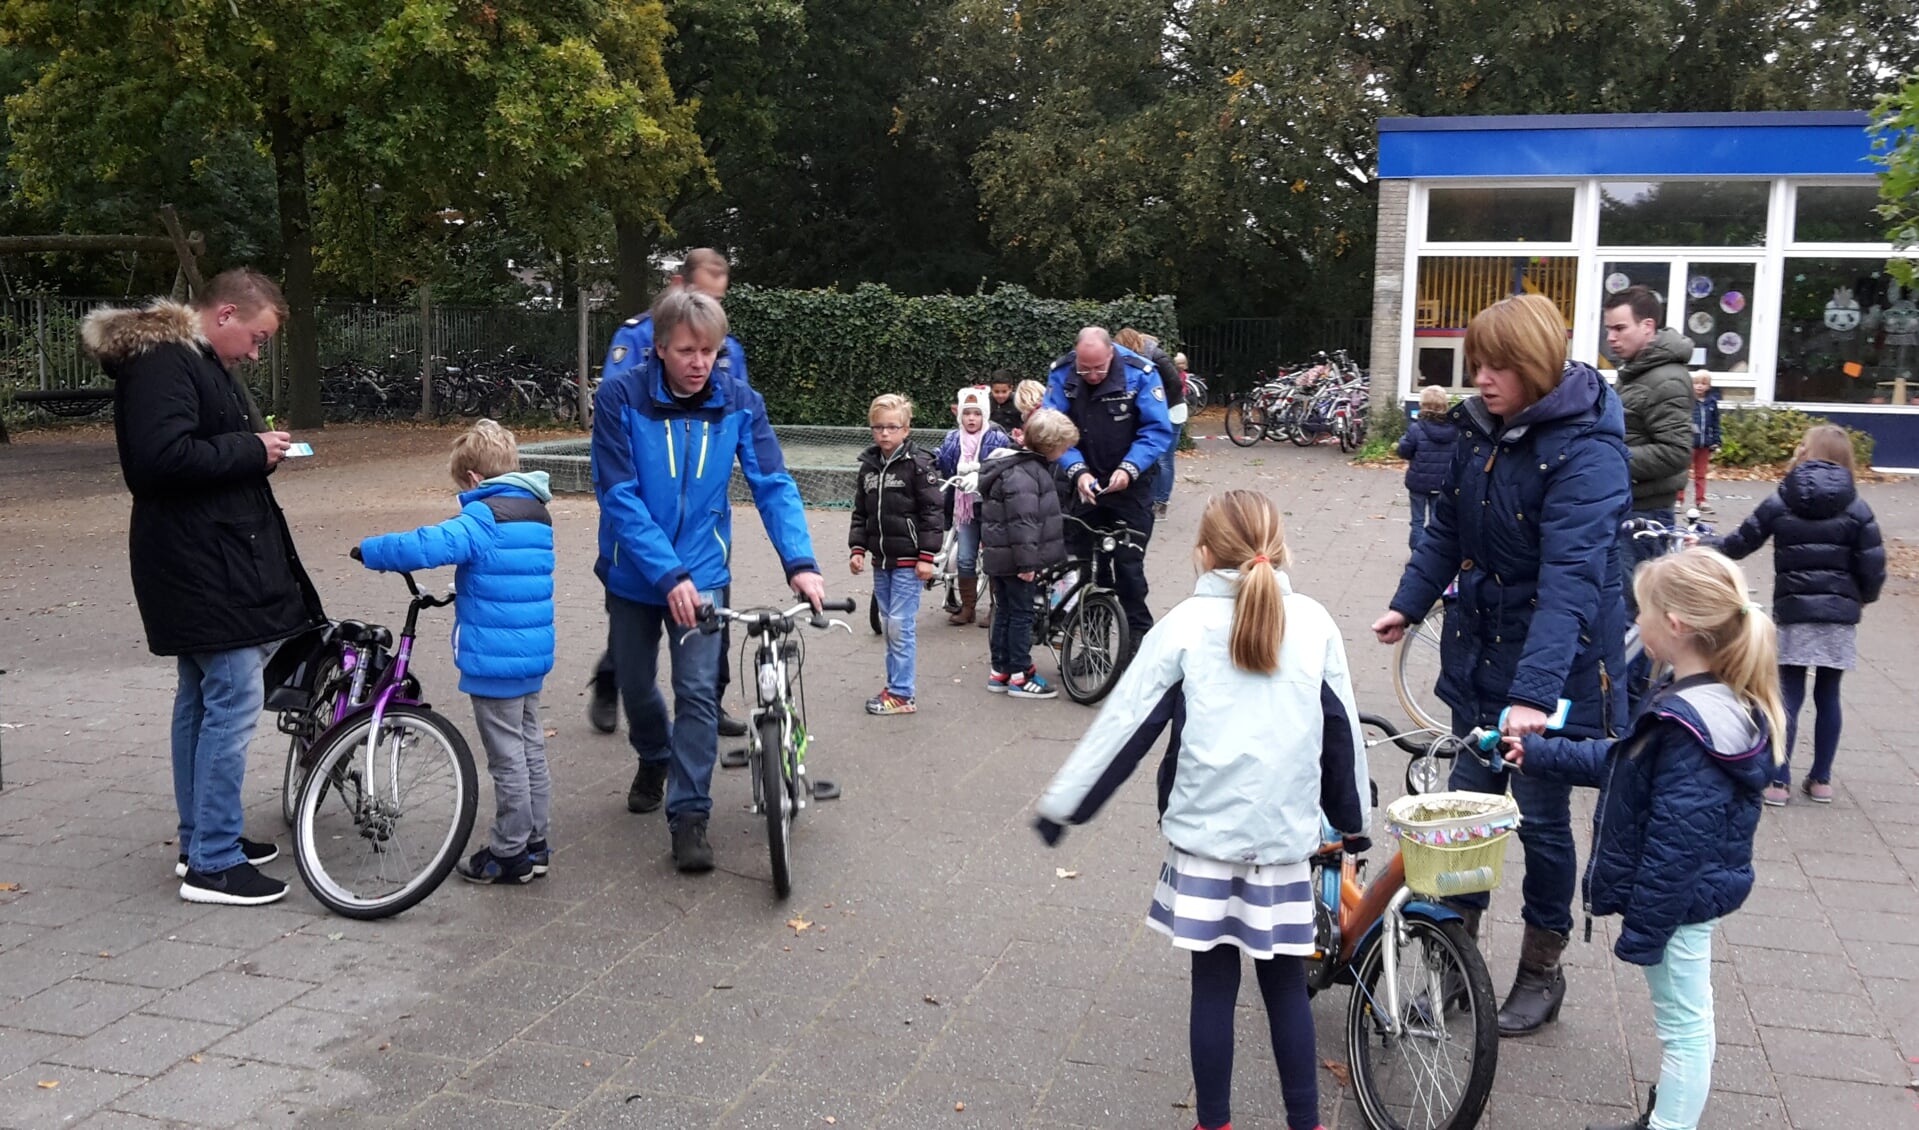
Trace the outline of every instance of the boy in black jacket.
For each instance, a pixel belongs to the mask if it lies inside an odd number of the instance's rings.
[[[996,610],[991,629],[991,671],[987,690],[1014,698],[1041,699],[1056,697],[1056,690],[1038,675],[1029,658],[1037,595],[1036,573],[1067,558],[1059,498],[1054,479],[1054,462],[1080,438],[1076,426],[1062,413],[1042,408],[1027,418],[1023,430],[1024,449],[1002,449],[986,461],[980,473],[982,516],[980,571],[989,576]]]
[[[925,583],[933,578],[934,558],[943,541],[943,497],[933,456],[909,443],[912,403],[896,393],[875,397],[868,410],[875,443],[862,454],[849,536],[850,570],[855,576],[863,571],[868,553],[873,556],[873,598],[879,606],[887,642],[886,687],[866,704],[867,713],[880,715],[916,713],[915,686],[916,618]]]

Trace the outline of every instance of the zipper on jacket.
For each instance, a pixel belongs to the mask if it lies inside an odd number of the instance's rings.
[[[702,421],[702,438],[699,459],[695,473],[695,478],[703,478],[704,470],[710,437],[710,423]]]
[[[680,474],[679,479],[681,490],[674,537],[676,544],[683,530],[689,491],[688,475]],[[686,418],[683,424],[683,441],[682,458],[691,455],[691,418]],[[670,421],[667,425],[669,438],[669,454],[671,446]]]
[[[1595,809],[1593,843],[1581,889],[1581,902],[1584,915],[1584,941],[1590,944],[1592,937],[1592,919],[1593,915],[1590,891],[1591,883],[1603,840],[1605,817],[1605,803],[1611,792],[1623,752],[1616,747],[1609,754],[1610,762],[1606,781]]]
[[[1611,679],[1604,658],[1599,658],[1598,666],[1601,694],[1601,708],[1605,720],[1604,729],[1608,738],[1617,738],[1617,733],[1610,710]]]

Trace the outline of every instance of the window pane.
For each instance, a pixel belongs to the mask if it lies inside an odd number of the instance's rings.
[[[1685,315],[1679,328],[1692,340],[1696,353],[1704,352],[1704,368],[1712,372],[1744,373],[1750,370],[1751,300],[1756,268],[1754,264],[1719,264],[1695,261],[1685,264],[1686,296]]]
[[[1431,242],[1569,242],[1572,237],[1574,191],[1571,187],[1434,188],[1428,192],[1427,241]]]
[[[1606,301],[1631,286],[1640,285],[1650,288],[1661,303],[1660,325],[1666,325],[1666,293],[1670,284],[1672,264],[1668,259],[1648,262],[1608,261],[1602,262],[1602,284],[1604,296],[1600,304],[1603,311]],[[1618,361],[1611,353],[1603,327],[1598,342],[1599,354],[1597,365],[1602,370],[1618,368]]]
[[[1846,402],[1910,402],[1919,396],[1919,312],[1910,296],[1901,296],[1877,260],[1792,258],[1785,260],[1776,396],[1779,401]]]
[[[1601,184],[1599,243],[1604,246],[1683,246],[1706,247],[1763,246],[1770,188],[1766,181],[1667,181],[1663,182],[1607,182]]]
[[[1448,256],[1421,256],[1415,303],[1415,336],[1439,336],[1462,332],[1472,317],[1482,309],[1507,296],[1520,293],[1540,293],[1553,300],[1570,326],[1577,286],[1578,260],[1574,257],[1514,256],[1482,257]]]
[[[1881,201],[1877,183],[1856,186],[1801,186],[1796,192],[1794,240],[1804,242],[1885,243],[1887,223],[1875,211]]]

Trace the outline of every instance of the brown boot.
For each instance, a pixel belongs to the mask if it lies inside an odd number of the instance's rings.
[[[959,577],[958,582],[961,606],[948,617],[949,625],[962,625],[974,622],[976,613],[978,581],[977,577]]]
[[[992,603],[990,585],[982,593],[982,597],[979,603],[977,619],[977,626],[983,629],[990,629],[994,608]]]
[[[1529,925],[1524,926],[1518,969],[1512,989],[1497,1014],[1498,1032],[1503,1037],[1530,1035],[1556,1019],[1568,987],[1559,959],[1568,941],[1568,936]]]

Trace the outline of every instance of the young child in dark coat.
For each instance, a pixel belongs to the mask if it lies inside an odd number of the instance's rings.
[[[1695,505],[1703,511],[1710,511],[1706,493],[1706,482],[1712,456],[1719,450],[1722,440],[1720,417],[1720,393],[1712,388],[1711,372],[1702,369],[1692,373],[1691,378],[1694,399],[1692,407],[1693,445],[1691,471],[1695,494]],[[1675,509],[1684,505],[1683,486],[1675,500]]]
[[[1418,550],[1431,517],[1432,507],[1439,494],[1448,485],[1452,459],[1459,432],[1457,425],[1448,417],[1449,399],[1445,389],[1428,385],[1421,393],[1418,414],[1409,424],[1397,447],[1398,456],[1409,461],[1405,477],[1411,511],[1410,547],[1414,552]]]
[[[1057,691],[1037,674],[1030,660],[1032,628],[1035,614],[1038,571],[1066,560],[1066,549],[1061,509],[1054,474],[1055,460],[1078,441],[1078,428],[1060,412],[1042,409],[1029,415],[1023,429],[1024,448],[1000,450],[985,462],[980,473],[981,513],[981,571],[989,577],[996,609],[990,633],[991,668],[987,690],[1017,698],[1042,699],[1056,697]]]
[[[1648,560],[1634,573],[1639,625],[1647,653],[1673,666],[1673,680],[1654,689],[1621,739],[1578,740],[1537,735],[1507,738],[1511,759],[1523,775],[1600,788],[1585,888],[1588,933],[1591,914],[1623,916],[1614,949],[1618,959],[1644,967],[1664,1058],[1646,1114],[1630,1122],[1587,1127],[1591,1130],[1695,1130],[1709,1095],[1716,1038],[1712,1008],[1711,937],[1717,922],[1743,905],[1754,883],[1752,851],[1761,809],[1761,790],[1780,758],[1770,740],[1782,724],[1773,623],[1747,596],[1746,579],[1735,563],[1711,549],[1697,548]]]
[[[858,576],[872,556],[873,598],[879,607],[886,640],[886,687],[865,705],[869,715],[915,714],[916,623],[921,594],[934,573],[934,560],[944,538],[944,503],[934,457],[909,441],[912,403],[899,394],[884,394],[871,401],[869,419],[875,442],[861,456],[849,534],[850,572]]]

